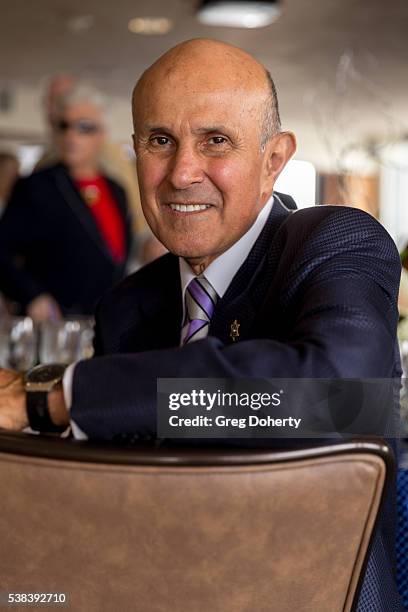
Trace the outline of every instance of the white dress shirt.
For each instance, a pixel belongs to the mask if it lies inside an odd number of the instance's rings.
[[[236,273],[244,262],[260,234],[268,218],[273,205],[274,197],[272,196],[266,203],[258,215],[255,221],[245,234],[226,251],[214,260],[205,270],[203,275],[216,291],[218,298],[222,298]],[[188,285],[196,276],[189,265],[183,258],[179,258],[180,276],[181,280],[183,313],[182,321],[185,322],[185,292]],[[181,334],[181,345],[188,329],[188,322],[182,327]]]
[[[203,274],[215,290],[219,298],[223,297],[234,276],[246,259],[265,225],[273,206],[274,196],[271,196],[259,213],[253,224],[242,237],[227,250],[214,260],[205,270]],[[179,258],[180,280],[181,278],[183,317],[181,321],[185,321],[185,291],[191,280],[196,277],[190,266],[183,258]],[[64,398],[68,411],[72,404],[72,388],[75,364],[71,364],[67,369],[64,375],[63,382]],[[76,439],[87,440],[86,434],[71,420],[72,433]],[[181,344],[187,332],[188,321],[181,329]]]

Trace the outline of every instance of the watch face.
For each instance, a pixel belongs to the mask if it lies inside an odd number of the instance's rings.
[[[39,365],[31,369],[26,375],[26,383],[52,383],[61,379],[66,368],[66,365],[58,364],[49,364],[45,365]]]

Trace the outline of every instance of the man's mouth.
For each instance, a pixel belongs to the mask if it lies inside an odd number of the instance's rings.
[[[211,205],[205,204],[176,204],[172,203],[168,206],[174,211],[185,213],[199,212],[207,209],[211,207]]]

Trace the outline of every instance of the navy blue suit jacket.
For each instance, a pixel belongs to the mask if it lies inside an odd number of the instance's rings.
[[[13,300],[21,304],[23,309],[30,301],[42,293],[52,294],[65,314],[93,314],[97,302],[104,293],[124,276],[126,261],[119,264],[114,261],[90,211],[80,194],[65,167],[61,163],[46,168],[18,181],[0,223],[0,291]],[[124,191],[116,182],[106,179],[124,224],[127,254],[130,247],[130,223]]]
[[[207,337],[179,349],[182,309],[178,259],[169,253],[126,279],[103,299],[97,312],[95,358],[77,365],[74,378],[72,418],[90,437],[110,439],[123,434],[131,436],[155,436],[156,381],[158,377],[215,378],[275,377],[334,378],[380,378],[399,377],[401,372],[396,337],[398,319],[397,300],[400,272],[400,261],[396,247],[382,226],[369,215],[359,210],[341,206],[321,206],[293,212],[293,200],[281,194],[274,202],[269,219],[245,262],[237,272],[225,294],[217,303]],[[359,610],[374,612],[401,610],[392,575],[393,551],[393,519],[385,515],[377,530],[360,597]],[[236,318],[241,324],[239,341],[233,342],[230,336],[231,324]],[[385,512],[391,514],[394,509],[391,497]]]

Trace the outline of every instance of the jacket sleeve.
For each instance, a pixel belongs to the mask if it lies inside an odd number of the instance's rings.
[[[292,278],[297,280],[297,292],[292,301],[296,304],[289,336],[284,343],[265,337],[225,345],[214,336],[177,348],[133,354],[106,355],[79,363],[75,372],[71,414],[76,423],[91,437],[108,439],[121,434],[155,435],[156,421],[156,384],[158,378],[252,378],[385,378],[396,376],[396,328],[398,320],[397,301],[400,267],[399,255],[392,240],[379,223],[362,211],[341,207],[317,226],[305,244],[301,244],[295,262],[285,275],[290,286]]]
[[[43,230],[27,179],[20,179],[17,183],[3,215],[0,220],[0,289],[7,297],[20,303],[24,306],[37,296],[45,291],[41,283],[28,272],[24,262],[41,242],[43,238]],[[19,264],[18,259],[22,260]]]

